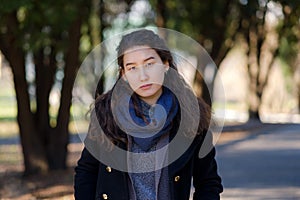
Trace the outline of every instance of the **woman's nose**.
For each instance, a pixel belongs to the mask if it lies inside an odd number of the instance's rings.
[[[141,67],[140,70],[140,81],[143,81],[141,82],[148,80],[148,78],[149,78],[147,73],[145,69],[143,68],[145,67]]]

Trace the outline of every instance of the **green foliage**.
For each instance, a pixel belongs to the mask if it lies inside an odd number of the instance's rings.
[[[200,43],[211,55],[213,59],[219,56],[223,57],[226,51],[225,49],[229,47],[233,36],[236,32],[237,26],[237,11],[236,6],[237,2],[232,0],[218,0],[214,1],[196,0],[191,0],[188,2],[177,0],[167,0],[162,3],[161,1],[156,1],[152,0],[151,3],[153,8],[160,7],[166,8],[160,12],[165,18],[165,24],[166,28],[174,29],[188,35]],[[227,47],[222,50],[222,46]]]
[[[280,41],[279,52],[279,57],[283,60],[288,63],[293,63],[293,62],[297,55],[299,50],[297,46],[296,37],[291,35],[291,36],[286,37],[282,37]]]
[[[0,14],[3,15],[5,13],[13,12],[13,11],[17,10],[22,7],[30,7],[32,3],[32,0],[8,0],[10,1],[4,0],[0,0]]]
[[[284,18],[281,22],[278,27],[278,32],[280,36],[280,41],[279,54],[280,58],[286,62],[294,68],[293,64],[299,52],[300,28],[300,1],[278,1],[282,3],[284,14]]]
[[[76,17],[89,13],[88,12],[89,1],[79,0],[72,1],[60,0],[55,1],[49,0],[38,1],[32,0],[24,0],[20,1],[16,0],[12,0],[1,4],[1,8],[0,11],[3,16],[16,12],[19,25],[18,33],[20,46],[26,51],[35,51],[46,46],[56,46],[58,51],[62,50],[66,47],[68,35],[67,32],[71,24]],[[8,26],[5,21],[1,21],[0,25],[4,31],[3,27]]]

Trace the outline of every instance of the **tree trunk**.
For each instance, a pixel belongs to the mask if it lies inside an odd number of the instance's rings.
[[[57,126],[53,130],[49,137],[48,156],[48,160],[50,169],[64,169],[66,166],[67,151],[67,147],[69,139],[69,134],[68,127],[70,116],[70,111],[72,95],[72,90],[76,76],[79,65],[79,48],[81,33],[80,31],[81,27],[81,18],[79,17],[74,21],[69,30],[69,43],[68,48],[66,54],[64,76],[61,93],[60,105],[57,118]]]
[[[39,172],[45,172],[48,170],[47,163],[45,155],[45,146],[40,142],[41,138],[39,134],[38,135],[38,130],[35,122],[34,117],[30,109],[30,103],[28,91],[28,86],[25,77],[25,65],[24,61],[18,62],[10,61],[10,65],[11,65],[14,77],[14,81],[17,101],[17,108],[18,110],[17,119],[19,126],[21,141],[23,150],[25,169],[25,175],[27,175]],[[15,54],[16,52],[11,55],[17,57],[20,55]]]
[[[298,112],[300,115],[300,54],[298,51],[297,57],[295,62],[295,66],[296,68],[294,72],[294,78],[296,86],[296,95],[298,96],[296,96],[298,100]],[[300,49],[300,42],[299,40],[297,47],[298,45],[298,49]],[[299,39],[300,41],[300,36]]]
[[[19,127],[25,167],[24,175],[41,173],[56,169],[64,169],[66,164],[68,137],[68,126],[70,115],[70,110],[72,94],[72,90],[79,64],[78,60],[79,56],[79,47],[81,22],[80,18],[74,21],[69,30],[69,45],[65,57],[65,66],[64,77],[61,94],[61,101],[57,118],[57,123],[55,127],[50,127],[49,104],[49,100],[50,92],[54,82],[53,80],[56,68],[56,63],[55,59],[56,53],[53,46],[49,55],[45,55],[43,48],[34,54],[34,61],[36,69],[36,78],[35,82],[36,92],[36,110],[33,114],[28,89],[28,83],[26,79],[25,60],[25,55],[19,43],[18,36],[18,29],[19,25],[16,16],[16,11],[5,16],[7,27],[7,31],[1,33],[0,44],[1,51],[8,61],[12,69],[15,87],[17,103],[17,119]]]
[[[166,3],[165,1],[157,0],[156,3],[156,15],[157,13],[156,20],[156,24],[159,28],[160,27],[164,28],[166,23]]]
[[[213,86],[207,84],[204,80],[203,76],[197,71],[196,72],[193,87],[195,91],[197,97],[202,97],[202,99],[210,106],[212,106],[212,95],[210,91],[212,91],[212,88],[210,89],[207,87],[211,87]]]
[[[215,19],[215,23],[216,25],[214,30],[215,34],[212,35],[213,44],[212,49],[210,54],[215,63],[218,68],[219,66],[227,54],[229,50],[229,47],[225,42],[226,39],[232,39],[230,38],[226,38],[226,32],[228,20],[228,15],[230,12],[230,8],[232,1],[233,0],[226,0],[224,4],[223,2],[224,9],[223,9],[221,14],[220,14],[219,18]],[[213,10],[215,5],[214,3],[211,3],[211,10]]]
[[[249,47],[248,54],[248,74],[250,78],[249,97],[249,119],[254,119],[259,120],[259,109],[261,102],[261,94],[259,90],[258,89],[258,84],[259,84],[258,80],[259,68],[258,55],[260,55],[259,38],[257,34],[257,28],[255,24],[251,24],[248,30],[248,43]],[[253,23],[251,19],[249,23]]]
[[[12,69],[15,88],[17,103],[17,121],[19,126],[21,142],[22,146],[24,162],[25,167],[24,174],[27,175],[39,172],[46,172],[48,169],[47,161],[44,153],[45,151],[45,147],[40,141],[37,128],[34,117],[30,107],[30,100],[28,90],[28,84],[26,80],[25,63],[25,55],[21,48],[19,47],[17,38],[17,34],[18,24],[16,16],[16,12],[12,12],[5,16],[6,21],[9,26],[7,26],[7,32],[2,34],[2,37],[0,41],[0,46],[3,53],[6,58],[10,64]]]
[[[275,60],[279,53],[278,46],[278,34],[276,30],[276,27],[268,25],[264,17],[261,21],[255,16],[251,16],[250,21],[249,33],[248,42],[249,46],[248,63],[249,66],[248,71],[250,78],[250,101],[249,118],[257,120],[259,119],[259,111],[265,86],[267,85],[268,81],[269,74],[274,64]],[[263,11],[263,17],[266,13],[265,9]]]
[[[210,55],[216,67],[218,68],[223,60],[227,54],[229,50],[229,45],[225,44],[227,24],[228,19],[227,18],[230,8],[232,1],[233,0],[226,0],[226,2],[222,4],[224,6],[222,12],[219,17],[219,18],[214,19],[215,28],[214,30],[214,34],[207,35],[212,38],[212,43],[213,43]],[[194,83],[194,87],[198,96],[201,96],[208,105],[212,106],[213,92],[213,88],[216,74],[216,70],[212,76],[213,77],[204,77],[207,78],[212,81],[210,83],[206,83],[201,75],[202,74],[197,73],[195,74]],[[215,4],[211,2],[210,6],[212,11],[214,8]],[[202,43],[200,40],[197,42]],[[203,59],[198,59],[201,60]]]

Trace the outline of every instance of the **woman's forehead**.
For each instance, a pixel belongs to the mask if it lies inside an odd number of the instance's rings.
[[[124,53],[124,57],[123,59],[130,62],[133,61],[137,61],[141,60],[142,61],[149,58],[149,57],[153,57],[155,58],[159,57],[155,50],[148,46],[134,46],[134,47],[127,49]]]

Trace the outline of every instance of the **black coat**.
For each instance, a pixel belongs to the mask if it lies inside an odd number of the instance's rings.
[[[214,147],[204,158],[198,158],[198,153],[203,141],[200,137],[197,136],[190,147],[185,152],[181,157],[168,166],[169,180],[170,196],[172,200],[188,200],[190,195],[192,177],[193,179],[193,184],[195,191],[193,195],[193,200],[216,200],[220,199],[219,194],[222,192],[223,188],[221,184],[221,179],[217,172],[217,165],[215,159],[215,151]],[[93,157],[85,147],[82,153],[81,157],[78,162],[78,165],[75,169],[75,183],[74,187],[75,191],[75,200],[81,200],[106,199],[111,200],[129,200],[128,173],[119,171],[103,164]]]

